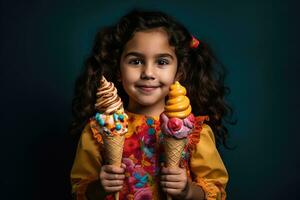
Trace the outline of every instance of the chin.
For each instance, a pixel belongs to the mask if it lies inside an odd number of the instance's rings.
[[[155,99],[157,98],[153,99],[149,98],[145,97],[146,98],[138,99],[137,103],[138,102],[140,105],[145,106],[151,106],[159,103],[165,100],[165,98],[159,99]]]
[[[149,100],[145,101],[138,101],[139,104],[143,106],[151,106],[157,103],[159,101],[154,101]]]

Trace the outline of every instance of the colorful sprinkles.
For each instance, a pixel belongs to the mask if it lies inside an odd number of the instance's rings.
[[[120,135],[121,133],[121,135],[126,133],[128,129],[128,125],[127,122],[128,116],[124,113],[120,111],[118,111],[110,115],[102,114],[104,113],[99,113],[97,112],[95,116],[95,119],[100,126],[100,130],[101,128],[105,134],[109,136]]]

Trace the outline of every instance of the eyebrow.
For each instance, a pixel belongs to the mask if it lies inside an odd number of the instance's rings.
[[[143,57],[143,58],[145,57],[144,54],[137,52],[130,52],[126,54],[125,54],[124,58],[128,57],[129,56]],[[161,54],[156,54],[155,56],[156,58],[165,57],[170,57],[173,61],[174,59],[174,58],[171,54],[167,53],[159,53]]]

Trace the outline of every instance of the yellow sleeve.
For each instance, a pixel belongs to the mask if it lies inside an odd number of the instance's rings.
[[[196,146],[195,150],[192,153],[190,163],[191,171],[195,178],[195,182],[204,190],[205,194],[207,200],[222,200],[226,199],[226,194],[225,190],[228,179],[228,173],[218,152],[215,144],[215,140],[214,135],[211,128],[207,124],[203,124],[203,126],[200,135],[200,140]]]
[[[100,170],[102,163],[102,158],[100,152],[100,145],[93,137],[92,131],[89,124],[87,124],[84,129],[79,140],[76,153],[75,159],[71,171],[71,175],[72,195],[75,196],[77,200],[87,200],[86,191],[89,184],[98,180],[99,180],[99,176]]]

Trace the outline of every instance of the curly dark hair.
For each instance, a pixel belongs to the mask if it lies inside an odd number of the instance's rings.
[[[232,114],[232,108],[225,102],[224,98],[231,90],[224,85],[224,80],[226,71],[223,65],[217,60],[207,43],[201,40],[197,48],[190,48],[192,37],[189,31],[181,24],[165,13],[157,11],[144,11],[135,9],[120,19],[116,25],[102,28],[96,35],[91,55],[86,59],[83,71],[76,81],[75,90],[75,95],[72,104],[73,121],[70,128],[71,133],[80,133],[91,116],[95,115],[96,90],[99,86],[101,76],[104,75],[108,81],[113,81],[126,107],[128,101],[128,97],[121,84],[117,80],[117,75],[119,71],[120,59],[123,49],[127,42],[133,37],[136,32],[141,31],[158,28],[162,28],[167,32],[170,45],[174,47],[178,62],[178,73],[181,73],[180,80],[181,84],[185,86],[195,115],[208,115],[210,119],[207,123],[212,129],[216,137],[217,145],[222,144],[227,148],[226,140],[228,136],[228,131],[223,122],[234,124],[228,119]]]

